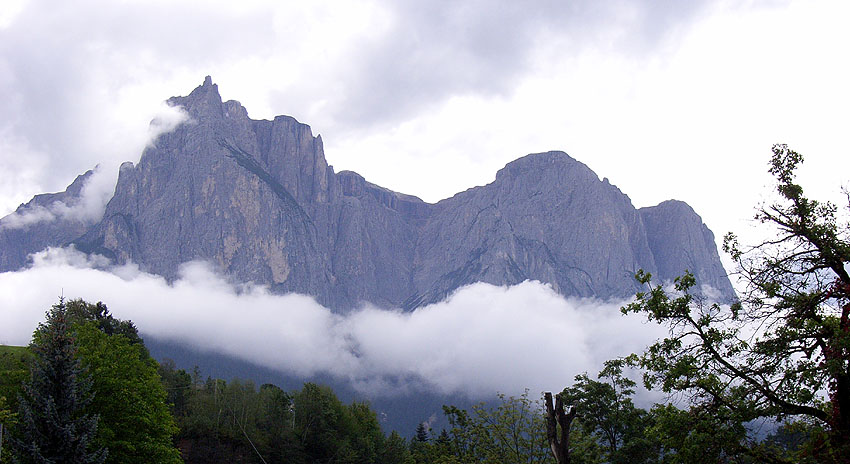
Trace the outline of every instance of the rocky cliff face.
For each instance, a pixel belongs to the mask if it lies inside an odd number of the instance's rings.
[[[102,221],[73,243],[81,250],[102,254],[119,262],[134,261],[149,271],[173,279],[181,262],[199,259],[209,261],[238,280],[265,283],[282,292],[294,291],[325,296],[332,292],[332,277],[327,268],[328,255],[318,228],[320,204],[329,195],[328,180],[333,174],[325,162],[320,139],[311,137],[310,128],[287,117],[280,117],[272,121],[251,121],[243,107],[236,101],[221,102],[217,87],[208,80],[186,97],[169,99],[170,104],[183,106],[191,119],[157,140],[154,146],[146,149],[137,167],[127,163],[121,167],[114,197],[108,204]]]
[[[419,239],[416,257],[415,288],[420,291],[407,305],[413,306],[440,300],[457,287],[479,281],[497,284],[512,284],[532,279],[550,283],[558,291],[566,295],[608,297],[634,294],[633,274],[642,267],[653,272],[656,268],[639,215],[625,195],[607,182],[601,182],[589,168],[561,152],[551,152],[530,155],[512,162],[498,172],[494,182],[459,194],[436,205],[438,211],[429,218]]]
[[[734,291],[720,261],[716,246],[715,238],[713,234],[689,205],[681,201],[669,200],[656,206],[643,208],[639,210],[645,226],[649,245],[658,267],[658,274],[667,280],[681,273],[683,269],[688,269],[694,274],[698,283],[712,287],[725,297],[734,295]]]
[[[102,254],[120,263],[132,261],[149,271],[174,279],[180,263],[201,258],[238,280],[267,284],[276,291],[308,293],[329,307],[345,311],[366,301],[379,306],[412,308],[443,299],[460,286],[479,281],[508,285],[532,278],[549,283],[560,293],[573,296],[626,297],[638,290],[632,275],[640,267],[663,279],[671,279],[689,268],[701,283],[714,287],[725,300],[735,297],[717,254],[712,234],[690,207],[678,201],[636,211],[628,197],[581,163],[560,152],[532,154],[508,164],[490,185],[473,188],[433,205],[370,183],[354,172],[335,173],[325,160],[321,137],[313,137],[310,127],[283,115],[271,121],[249,119],[246,110],[236,101],[221,102],[217,87],[209,78],[188,96],[169,99],[170,104],[182,106],[192,118],[145,150],[138,165],[123,164],[114,195],[101,221],[92,226],[34,225],[45,238],[20,246],[1,234],[3,249],[4,270],[23,266],[26,254],[45,246],[72,243],[85,252]]]

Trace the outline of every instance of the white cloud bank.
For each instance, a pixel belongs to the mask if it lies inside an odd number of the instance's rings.
[[[344,315],[336,314],[304,295],[273,295],[263,286],[232,285],[201,262],[186,263],[181,269],[179,279],[170,284],[160,277],[139,271],[136,266],[110,266],[105,259],[86,256],[72,249],[49,249],[34,255],[30,269],[0,274],[0,344],[25,344],[46,310],[62,292],[66,297],[105,302],[118,318],[133,320],[145,335],[177,341],[205,350],[225,354],[303,377],[323,372],[348,381],[359,391],[384,394],[416,389],[484,396],[497,391],[560,390],[580,372],[597,373],[604,360],[638,351],[663,334],[662,328],[644,323],[641,318],[622,316],[618,310],[623,302],[605,302],[583,299],[566,299],[539,282],[527,282],[507,288],[481,283],[462,288],[445,301],[409,313],[366,307]]]

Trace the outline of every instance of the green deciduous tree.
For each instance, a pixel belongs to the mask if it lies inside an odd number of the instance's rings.
[[[87,413],[99,418],[98,430],[93,440],[98,446],[108,450],[107,462],[123,463],[144,462],[180,462],[180,454],[171,441],[178,430],[166,402],[166,394],[157,371],[158,364],[150,356],[133,322],[114,318],[103,303],[92,304],[76,298],[63,304],[63,316],[68,332],[73,335],[74,356],[89,375],[92,397],[84,409]],[[49,325],[42,324],[33,335],[34,345],[42,344],[51,338]]]
[[[65,302],[61,300],[46,313],[46,321],[40,324],[30,348],[35,356],[32,367],[30,380],[25,386],[19,404],[19,436],[13,441],[17,457],[23,462],[44,463],[100,463],[106,459],[106,450],[94,445],[98,417],[86,411],[92,400],[92,380],[82,367],[78,358],[74,339],[67,320]]]
[[[95,443],[109,449],[108,463],[172,463],[181,462],[179,452],[171,441],[178,430],[166,403],[166,395],[157,372],[157,365],[140,343],[134,343],[122,333],[106,334],[95,321],[74,325],[79,356],[83,364],[92,375],[95,398],[87,410],[101,417]]]
[[[444,407],[444,411],[452,427],[448,434],[451,439],[450,453],[458,458],[457,462],[472,463],[540,463],[552,461],[546,435],[546,428],[543,409],[540,403],[528,398],[528,391],[518,397],[508,397],[504,395],[498,395],[498,402],[492,406],[481,404],[473,407],[471,412],[451,406]]]
[[[187,401],[187,413],[179,418],[182,428],[178,439],[183,443],[187,462],[284,462],[292,464],[329,462],[357,464],[378,463],[406,463],[410,461],[406,442],[399,436],[386,438],[381,430],[376,414],[367,403],[357,402],[343,404],[329,387],[306,383],[302,390],[289,393],[272,384],[264,384],[258,390],[252,382],[233,379],[229,382],[210,378],[204,383],[192,384]],[[170,373],[169,378],[183,375]]]
[[[656,404],[650,412],[651,422],[644,432],[645,440],[653,445],[657,452],[656,462],[664,464],[681,464],[711,462],[716,463],[741,462],[753,463],[749,455],[740,453],[741,442],[746,438],[746,429],[744,423],[729,409],[718,409],[711,406],[698,405],[685,410],[670,404]]]
[[[584,373],[576,376],[574,384],[560,393],[564,404],[573,405],[580,412],[573,426],[576,430],[574,462],[593,462],[599,459],[611,463],[632,463],[653,462],[657,454],[654,446],[645,437],[645,430],[650,424],[650,417],[646,410],[635,407],[632,400],[636,383],[623,375],[624,359],[606,361],[604,369],[598,374],[599,380],[594,380]],[[583,442],[578,438],[584,436]]]
[[[17,399],[21,392],[21,386],[30,376],[29,368],[33,354],[25,347],[0,346],[0,463],[11,462],[11,450],[9,438],[17,422],[15,412],[18,406]]]
[[[411,456],[405,439],[396,432],[394,430],[387,438],[383,446],[378,455],[376,462],[381,463],[413,464],[414,462]]]
[[[100,331],[109,336],[116,335],[122,335],[132,344],[144,345],[142,338],[140,337],[137,329],[132,321],[117,319],[110,313],[107,307],[104,303],[100,302],[93,304],[80,299],[74,299],[66,302],[67,314],[67,318],[70,325],[81,324],[91,322],[95,324]]]
[[[165,359],[158,365],[157,370],[167,395],[167,402],[175,419],[183,418],[188,414],[189,400],[193,391],[193,383],[192,376],[183,369],[177,369],[173,360],[169,359]]]
[[[17,409],[17,398],[20,393],[23,382],[30,378],[30,367],[33,356],[31,351],[26,347],[4,346],[0,346],[0,396],[5,396],[8,408],[13,411]]]
[[[839,222],[836,205],[808,199],[795,181],[795,173],[803,158],[785,145],[775,145],[769,171],[777,180],[778,201],[760,207],[755,218],[774,229],[776,236],[753,247],[742,247],[731,233],[724,239],[724,248],[731,256],[746,287],[739,302],[727,307],[709,303],[690,292],[696,282],[690,273],[675,280],[675,292],[667,293],[661,286],[651,285],[651,275],[641,272],[637,276],[650,290],[638,294],[635,302],[623,308],[624,313],[640,313],[670,328],[670,336],[650,346],[638,362],[646,370],[645,383],[668,392],[684,392],[698,410],[728,423],[743,423],[761,418],[780,419],[793,417],[825,430],[825,439],[807,448],[821,462],[840,461],[850,454],[850,279],[847,268],[850,257],[850,224]],[[752,454],[761,460],[798,460],[744,439],[736,444],[736,452]]]
[[[289,401],[287,397],[280,398],[285,404],[272,406],[268,404],[268,399],[278,396],[272,390],[261,388],[258,393],[254,382],[234,380],[229,383],[219,379],[208,378],[205,382],[194,383],[188,393],[186,414],[178,417],[181,427],[180,440],[188,445],[186,459],[190,462],[237,462],[267,459],[271,462],[272,456],[286,446],[287,441],[280,442],[271,448],[268,443],[271,439],[268,434],[279,431],[268,430],[262,425],[265,421],[263,416],[271,409],[285,415],[278,417],[269,417],[268,421],[274,424],[288,424],[289,412]]]
[[[294,431],[304,452],[311,458],[318,461],[329,461],[342,452],[347,447],[344,441],[346,434],[345,408],[330,388],[311,383],[307,383],[303,386],[302,390],[294,395]]]

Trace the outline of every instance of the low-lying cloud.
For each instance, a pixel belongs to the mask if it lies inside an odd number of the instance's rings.
[[[178,279],[170,284],[164,278],[140,271],[135,265],[113,266],[104,258],[87,256],[72,249],[51,249],[33,255],[33,265],[25,270],[0,274],[0,305],[5,319],[0,328],[0,344],[25,344],[50,305],[60,296],[105,302],[118,318],[133,320],[144,335],[179,342],[203,350],[229,355],[291,374],[307,377],[324,372],[346,381],[362,392],[388,394],[422,389],[482,396],[498,392],[557,390],[569,383],[578,372],[597,373],[605,360],[638,351],[663,334],[663,330],[634,316],[622,316],[618,309],[623,303],[561,297],[545,284],[529,281],[508,288],[479,283],[464,287],[445,300],[409,313],[366,306],[348,314],[337,314],[315,302],[313,298],[299,294],[275,295],[262,286],[231,283],[200,261],[183,264]]]

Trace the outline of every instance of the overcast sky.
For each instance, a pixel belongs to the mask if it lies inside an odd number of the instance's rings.
[[[850,27],[850,4],[845,1],[614,1],[309,1],[76,1],[4,0],[0,13],[0,216],[40,192],[62,190],[76,175],[99,164],[116,171],[120,161],[138,161],[151,119],[166,97],[186,94],[211,74],[225,99],[240,100],[254,119],[287,114],[311,125],[315,134],[323,134],[328,161],[338,170],[353,169],[378,184],[434,202],[470,187],[488,183],[506,162],[531,152],[562,149],[622,189],[637,206],[648,206],[673,197],[689,202],[717,234],[743,228],[770,179],[764,173],[772,143],[787,142],[807,157],[804,174],[815,192],[836,193],[848,180],[850,149],[844,139],[850,125]]]
[[[121,161],[137,161],[149,135],[148,125],[170,95],[186,95],[210,74],[225,99],[238,99],[255,119],[291,114],[323,136],[327,160],[336,170],[353,169],[374,183],[434,202],[473,186],[491,182],[503,164],[528,153],[562,149],[616,185],[640,208],[673,198],[689,202],[718,237],[730,229],[748,235],[749,218],[770,187],[766,169],[772,143],[786,142],[806,156],[801,180],[814,196],[840,199],[839,190],[850,181],[850,146],[845,142],[850,126],[850,2],[843,0],[756,1],[602,0],[572,1],[264,1],[80,0],[72,2],[1,0],[0,17],[0,217],[38,193],[63,190],[75,176],[99,164],[115,178]]]

